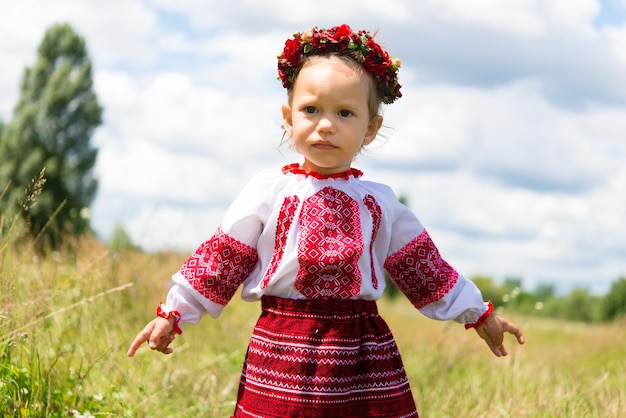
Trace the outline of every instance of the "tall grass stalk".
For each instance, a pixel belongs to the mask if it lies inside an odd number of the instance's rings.
[[[0,340],[0,345],[4,344],[22,332],[46,320],[82,305],[93,302],[98,299],[109,294],[124,290],[135,285],[131,282],[99,293],[81,300],[68,306],[63,307],[45,315],[37,318],[26,324],[17,328],[13,329],[6,334],[2,336],[3,340]]]
[[[102,342],[89,343],[84,337],[98,332],[98,325],[103,323],[107,314],[110,319],[119,308],[119,302],[112,298],[113,294],[126,292],[134,283],[111,275],[116,263],[104,246],[94,239],[86,237],[77,241],[78,252],[67,251],[43,253],[37,248],[38,237],[30,238],[26,224],[29,212],[35,205],[45,182],[43,169],[25,191],[23,199],[18,202],[18,214],[0,213],[0,417],[47,417],[90,416],[91,411],[108,411],[107,416],[123,410],[120,403],[108,395],[116,392],[110,387],[105,391],[90,388],[91,382],[88,378],[111,354],[115,345],[105,339],[109,336],[101,334]],[[5,199],[9,188],[8,184],[0,195],[0,199]]]

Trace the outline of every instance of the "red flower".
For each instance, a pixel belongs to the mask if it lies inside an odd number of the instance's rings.
[[[332,41],[333,39],[335,42],[339,42],[343,39],[349,39],[352,35],[352,31],[350,27],[346,24],[342,24],[341,26],[336,26],[327,31],[331,34]]]
[[[372,38],[368,38],[366,44],[371,50],[365,57],[363,65],[366,69],[379,78],[384,77],[387,73],[391,65],[391,61],[387,52],[382,49]]]
[[[282,58],[287,61],[288,61],[291,66],[296,67],[300,65],[301,60],[301,56],[299,48],[300,48],[300,37],[295,37],[294,39],[290,39],[286,40],[284,49],[282,54]]]

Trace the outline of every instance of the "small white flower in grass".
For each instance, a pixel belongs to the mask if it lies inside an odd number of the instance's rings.
[[[80,210],[79,215],[82,219],[90,219],[91,215],[90,210],[88,207],[85,207]]]
[[[90,411],[86,411],[83,413],[75,409],[71,409],[70,411],[73,415],[74,418],[94,418],[94,416]]]

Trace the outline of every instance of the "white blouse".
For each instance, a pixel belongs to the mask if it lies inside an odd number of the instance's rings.
[[[388,186],[359,179],[362,173],[354,169],[338,174],[326,176],[301,170],[296,163],[279,170],[266,170],[257,175],[241,192],[231,205],[214,235],[202,244],[173,276],[174,283],[162,308],[165,313],[176,311],[180,314],[180,323],[196,324],[205,313],[217,318],[239,287],[243,286],[241,296],[246,301],[259,300],[263,294],[287,298],[348,298],[375,300],[381,297],[385,288],[385,271],[416,308],[430,318],[474,324],[488,309],[474,283],[457,273],[442,257],[419,220],[397,197]]]

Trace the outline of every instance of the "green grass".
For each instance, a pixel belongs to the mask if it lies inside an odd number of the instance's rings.
[[[78,254],[62,253],[40,258],[25,244],[0,245],[0,416],[31,417],[227,417],[232,412],[242,362],[249,337],[260,308],[258,303],[244,303],[236,296],[218,321],[206,317],[197,326],[187,326],[173,344],[174,353],[168,356],[152,352],[144,344],[134,358],[125,357],[128,345],[145,324],[153,318],[157,303],[165,298],[170,276],[186,258],[186,254],[148,254],[137,252],[113,254],[94,240],[84,240]],[[523,328],[528,343],[516,347],[513,337],[506,338],[510,354],[505,358],[496,358],[474,332],[454,323],[432,321],[424,317],[400,297],[397,301],[381,300],[379,307],[396,336],[422,417],[621,417],[626,409],[626,335],[623,323],[592,325],[505,315]]]

